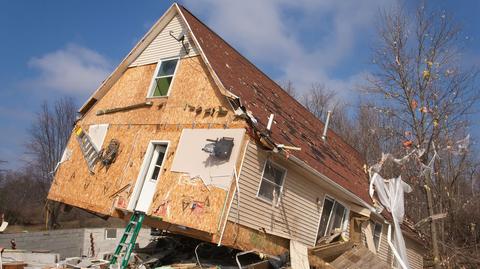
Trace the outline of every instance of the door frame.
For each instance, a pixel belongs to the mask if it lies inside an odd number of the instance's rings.
[[[159,180],[159,179],[163,173],[162,172],[167,156],[170,145],[170,140],[150,140],[145,153],[142,164],[139,171],[135,185],[127,207],[127,211],[134,211],[140,196],[145,180],[146,175],[150,166],[151,160],[153,156],[153,152],[156,145],[162,144],[166,145],[164,160],[161,166],[159,177],[155,184],[155,189],[157,185]]]

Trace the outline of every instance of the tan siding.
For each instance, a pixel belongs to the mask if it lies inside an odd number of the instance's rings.
[[[390,249],[387,238],[388,226],[389,225],[383,224],[379,247],[377,251],[377,255],[380,256],[378,257],[389,264],[391,264],[392,257],[392,253],[390,250]]]
[[[182,33],[187,33],[186,29],[187,29],[183,22],[177,14],[150,44],[146,48],[129,67],[136,66],[145,65],[149,64],[156,63],[161,59],[169,58],[174,57],[186,56],[182,44],[169,35],[171,30],[173,35],[178,38]],[[198,52],[196,48],[193,43],[186,39],[184,44],[189,48],[190,48],[188,56],[198,55]]]
[[[407,255],[411,269],[422,269],[423,267],[423,258],[422,253],[420,249],[420,246],[415,242],[408,238],[405,238],[405,240],[407,251]]]
[[[239,219],[238,223],[257,230],[263,228],[269,233],[275,234],[287,238],[293,238],[301,242],[310,246],[314,245],[317,231],[321,206],[317,206],[317,199],[323,201],[324,193],[318,185],[301,176],[288,166],[285,162],[279,161],[274,161],[278,164],[281,165],[287,169],[282,198],[280,205],[278,207],[274,207],[269,203],[256,197],[262,174],[265,161],[267,157],[265,152],[258,150],[256,145],[250,144],[247,150],[240,177],[240,208],[238,216],[237,211],[238,206],[236,197],[234,200],[229,215],[229,220],[233,222],[237,222],[237,216]]]
[[[419,249],[418,244],[404,236],[405,241],[407,250],[407,255],[410,266],[411,269],[419,269],[423,268],[423,258],[420,250]],[[377,250],[377,254],[379,258],[389,264],[393,264],[393,254],[389,247],[387,239],[388,225],[384,224],[383,226],[379,249]],[[362,243],[366,246],[365,238],[365,234],[362,228]]]

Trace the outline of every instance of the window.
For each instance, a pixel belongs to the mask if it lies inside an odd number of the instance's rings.
[[[117,237],[117,229],[115,228],[106,228],[105,231],[105,239],[116,239]]]
[[[371,226],[373,227],[373,239],[375,247],[378,251],[379,248],[383,225],[381,223],[375,222],[371,222]]]
[[[332,234],[336,229],[343,229],[344,223],[347,218],[347,210],[344,206],[333,199],[326,197],[324,203],[320,221],[318,233],[317,240],[322,237]]]
[[[156,181],[160,173],[160,172],[163,162],[167,146],[168,145],[160,144],[159,145],[155,145],[155,147],[154,152],[159,154],[154,154],[151,163],[151,168],[149,168],[154,170],[148,175],[150,174],[149,179],[153,181]]]
[[[158,63],[154,76],[149,94],[149,97],[160,97],[167,96],[172,82],[177,65],[179,59],[172,59],[170,60],[164,60]]]
[[[283,168],[273,163],[268,159],[265,164],[261,181],[259,189],[257,196],[266,200],[273,203],[278,204],[280,200],[280,195],[282,191],[286,170]]]

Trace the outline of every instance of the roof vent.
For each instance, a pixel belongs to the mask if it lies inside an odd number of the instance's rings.
[[[271,114],[268,118],[267,129],[270,133],[271,131],[271,129],[274,117],[274,114]]]
[[[327,132],[330,119],[332,113],[333,112],[329,110],[327,113],[327,116],[322,136],[322,139],[325,143],[327,136]]]

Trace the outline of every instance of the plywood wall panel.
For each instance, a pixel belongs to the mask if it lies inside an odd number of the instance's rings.
[[[222,242],[222,246],[223,245],[229,246],[237,249],[248,250],[256,250],[263,253],[271,255],[279,255],[284,253],[289,250],[289,240],[287,239],[269,234],[261,230],[257,230],[241,225],[228,221]]]
[[[196,57],[184,58],[180,60],[168,97],[154,98],[146,98],[155,68],[155,64],[129,68],[104,96],[86,114],[81,123],[88,125],[101,123],[120,124],[186,124],[190,125],[215,123],[224,124],[228,127],[237,120],[234,118],[233,111],[229,111],[226,115],[219,115],[218,107],[230,108],[225,97],[221,95],[216,85],[209,75],[207,70],[200,57]],[[127,111],[97,116],[96,111],[121,107],[147,102],[146,101],[154,102],[151,107],[138,108]],[[201,113],[189,110],[188,105],[202,108]],[[216,112],[212,115],[204,113],[206,108],[216,108]]]
[[[120,143],[119,153],[115,162],[107,169],[97,164],[94,175],[89,172],[76,138],[72,135],[67,148],[73,151],[71,159],[61,164],[57,172],[48,198],[107,215],[114,215],[114,202],[119,199],[126,205],[135,185],[149,141],[154,140],[167,140],[171,143],[164,163],[164,173],[159,180],[151,208],[148,213],[152,218],[161,219],[166,222],[189,227],[212,234],[217,232],[227,196],[227,191],[213,187],[206,188],[202,181],[191,181],[181,173],[170,172],[171,163],[183,128],[246,128],[246,123],[242,120],[236,119],[230,109],[226,115],[218,115],[218,107],[230,108],[225,98],[220,93],[199,57],[181,58],[168,98],[147,99],[146,96],[155,65],[147,65],[129,68],[107,93],[77,124],[87,131],[91,124],[109,123],[109,127],[106,136],[104,146],[107,146],[111,139],[117,139]],[[151,100],[155,104],[150,107],[97,116],[96,111],[131,105]],[[186,108],[188,104],[202,107],[202,113],[193,112]],[[217,108],[213,116],[204,114],[205,108]]]

